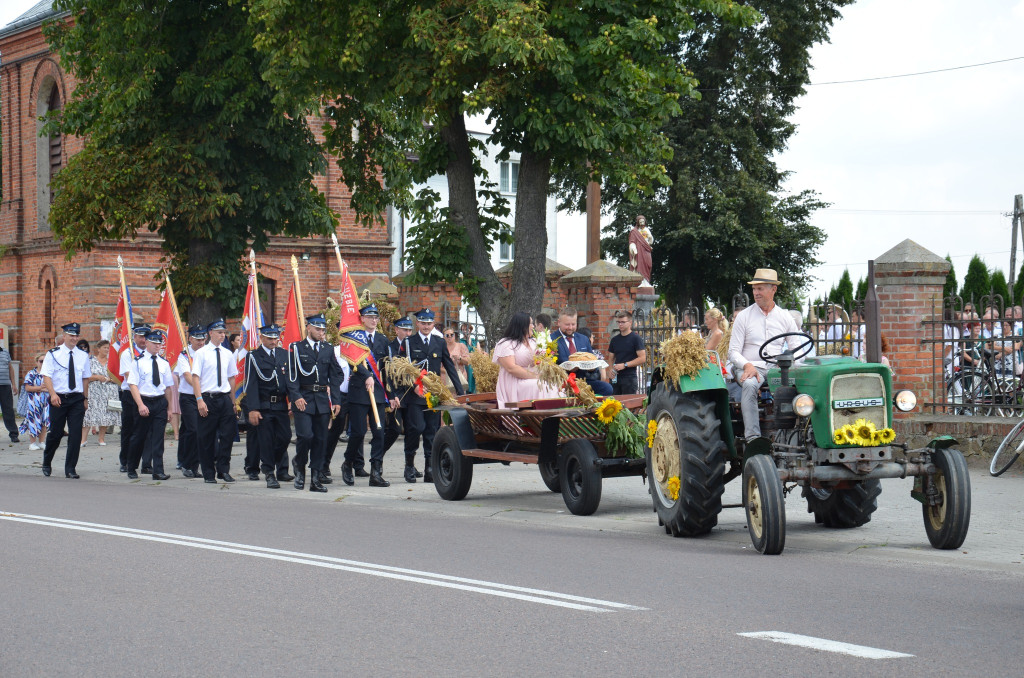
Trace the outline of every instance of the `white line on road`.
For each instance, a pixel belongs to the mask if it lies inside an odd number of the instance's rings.
[[[646,608],[609,601],[499,583],[318,555],[153,531],[34,515],[0,512],[0,519],[15,522],[27,523],[177,545],[308,565],[454,589],[591,612],[605,612],[615,610],[646,610]]]
[[[804,647],[817,650],[845,654],[857,657],[871,659],[885,659],[914,657],[914,655],[875,648],[785,632],[773,631],[753,632],[738,633],[739,636],[768,640],[774,642]]]

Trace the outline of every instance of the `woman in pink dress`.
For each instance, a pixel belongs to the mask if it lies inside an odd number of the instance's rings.
[[[534,359],[536,344],[531,335],[533,331],[533,321],[530,315],[524,312],[519,312],[513,315],[505,332],[494,348],[491,359],[500,366],[496,389],[496,394],[499,408],[505,408],[507,403],[538,399],[559,397],[559,393],[555,390],[539,384]]]

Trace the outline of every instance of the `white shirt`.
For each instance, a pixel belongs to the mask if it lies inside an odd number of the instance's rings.
[[[167,389],[173,385],[173,375],[169,363],[161,357],[156,356],[157,369],[160,377],[160,386],[153,385],[153,355],[146,351],[139,359],[132,362],[126,381],[129,385],[133,384],[137,386],[141,396],[148,397],[162,396]]]
[[[228,393],[231,389],[230,378],[238,374],[237,366],[232,351],[210,343],[197,350],[193,358],[192,372],[199,380],[201,393],[213,392]],[[217,353],[220,353],[221,371],[220,377],[221,385],[217,385]]]
[[[76,347],[69,349],[64,344],[46,353],[40,373],[45,377],[51,377],[54,390],[57,394],[78,393],[84,393],[84,385],[91,376],[91,371],[89,355]],[[76,381],[75,388],[69,388],[68,382],[69,372],[69,360],[73,354]]]
[[[767,369],[766,363],[760,359],[758,352],[762,344],[770,337],[789,332],[797,332],[801,331],[790,313],[776,304],[769,313],[765,314],[760,307],[754,304],[741,311],[734,322],[729,347],[729,359],[737,370],[741,371],[749,361],[762,372]],[[769,354],[775,355],[782,354],[785,338],[771,343],[766,350]]]
[[[179,394],[194,395],[194,390],[188,378],[192,370],[188,357],[194,358],[195,352],[191,347],[186,348],[187,356],[184,354],[179,355],[174,368],[173,373],[181,377],[178,385]]]
[[[120,354],[119,363],[119,375],[122,379],[121,390],[128,391],[127,377],[132,362],[134,362],[137,351],[137,347],[134,343],[130,343]]]
[[[340,389],[342,393],[348,393],[351,373],[351,369],[349,363],[341,355],[340,346],[336,346],[334,350],[335,357],[343,373],[343,380]]]

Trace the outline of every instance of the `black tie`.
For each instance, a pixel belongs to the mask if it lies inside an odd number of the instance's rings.
[[[314,350],[317,355],[319,354],[320,350],[320,345],[319,341],[318,341],[314,343]]]
[[[219,388],[222,384],[221,367],[221,356],[219,348],[215,348],[216,357],[217,361],[217,385]]]
[[[161,382],[160,379],[159,368],[156,355],[152,355],[152,382],[154,386],[160,386]]]
[[[69,372],[68,379],[68,383],[69,391],[74,391],[77,385],[75,371],[75,367],[73,357],[73,349],[69,351],[69,357],[68,368]]]

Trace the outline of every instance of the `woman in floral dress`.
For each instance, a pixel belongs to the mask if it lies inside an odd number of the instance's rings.
[[[35,368],[27,373],[23,383],[23,391],[26,395],[25,417],[19,428],[19,432],[24,435],[28,434],[31,439],[29,450],[36,450],[43,449],[49,423],[49,406],[48,397],[40,371],[43,362],[44,354],[36,355]]]
[[[120,425],[120,416],[119,412],[107,409],[109,400],[117,400],[119,396],[119,386],[110,379],[106,365],[110,346],[108,341],[102,340],[96,344],[95,354],[90,357],[91,374],[88,399],[89,403],[83,423],[83,434],[82,441],[84,446],[88,434],[91,429],[98,429],[98,444],[102,446],[106,445],[104,439],[107,427]]]

